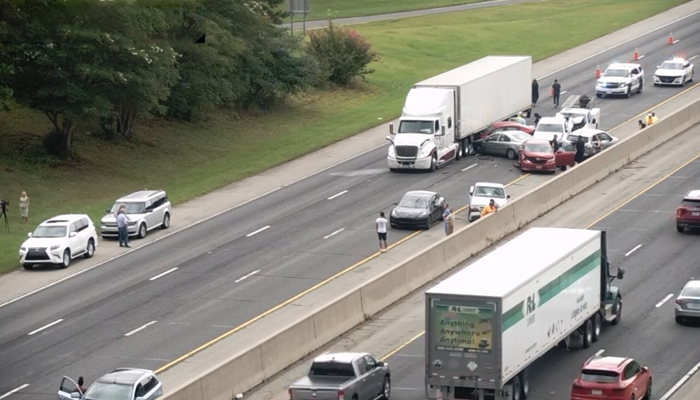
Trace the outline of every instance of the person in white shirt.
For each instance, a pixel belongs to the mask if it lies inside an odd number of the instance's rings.
[[[385,216],[384,212],[380,212],[380,217],[376,221],[376,226],[379,242],[380,252],[387,252],[387,226],[388,222]]]

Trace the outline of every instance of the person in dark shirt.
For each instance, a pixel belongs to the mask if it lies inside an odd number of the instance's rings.
[[[558,139],[558,137],[556,134],[553,136],[553,140],[550,142],[554,152],[556,153],[561,146]]]
[[[542,117],[537,113],[535,113],[534,116],[534,124],[536,128],[539,122]]]
[[[537,80],[533,78],[532,87],[532,105],[535,106],[539,98],[539,85]]]
[[[553,100],[555,108],[559,108],[559,100],[561,92],[561,85],[559,84],[557,79],[555,79],[553,84],[552,86],[552,90]]]
[[[583,162],[584,155],[585,149],[585,143],[583,139],[583,137],[579,136],[575,146],[576,148],[575,159],[576,163],[580,163]]]
[[[642,129],[646,128],[646,125],[643,120],[639,120],[638,122],[640,129]]]

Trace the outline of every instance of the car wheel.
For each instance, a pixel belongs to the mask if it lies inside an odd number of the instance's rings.
[[[682,317],[676,316],[675,318],[675,322],[682,325],[684,321]]]
[[[86,253],[84,254],[84,258],[91,258],[94,256],[95,248],[94,240],[91,237],[88,242],[86,246]]]
[[[425,229],[430,229],[433,223],[432,215],[429,215],[426,221]]]
[[[599,339],[602,327],[602,318],[600,313],[596,313],[593,317],[593,342],[597,342]]]
[[[651,400],[652,390],[652,378],[650,377],[648,381],[648,383],[644,398],[644,400]]]
[[[23,267],[24,269],[29,270],[33,269],[33,264],[25,263],[24,262]]]
[[[683,226],[679,225],[676,226],[677,232],[682,233],[686,230],[685,229]]]
[[[142,239],[143,238],[146,236],[147,232],[146,224],[144,223],[142,223],[139,227],[138,234],[138,238]]]
[[[390,376],[387,375],[384,379],[383,388],[381,395],[381,399],[385,400],[389,400],[390,399],[391,391],[391,381]]]
[[[590,319],[585,322],[584,327],[583,343],[582,344],[583,348],[586,349],[590,347],[593,341],[593,324],[591,320]]]
[[[596,97],[598,98],[602,98],[604,96],[602,94],[598,93],[596,93]]]
[[[694,71],[692,71],[690,76],[689,78],[689,82],[692,82],[693,81],[693,77]]]
[[[611,322],[612,325],[617,325],[620,323],[621,319],[621,315],[623,307],[622,299],[618,296],[615,309],[616,309],[615,317]]]
[[[506,155],[508,159],[512,160],[516,159],[517,155],[516,152],[512,149],[508,149]]]
[[[643,89],[643,82],[640,81],[639,87],[637,93],[640,94],[642,93]]]
[[[170,217],[169,213],[165,213],[164,217],[163,218],[163,222],[161,226],[161,229],[168,229],[170,225]]]
[[[628,86],[628,89],[625,95],[628,98],[630,98],[632,94],[631,91],[631,87]]]
[[[434,154],[433,155],[431,158],[430,171],[432,172],[436,170],[437,168],[437,162],[438,164],[437,156],[438,155]]]
[[[63,254],[62,261],[60,264],[60,268],[64,269],[69,267],[71,260],[71,254],[69,249],[66,249]]]

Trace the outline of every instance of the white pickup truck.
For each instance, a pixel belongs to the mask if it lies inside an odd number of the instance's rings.
[[[505,186],[503,184],[484,182],[478,182],[473,186],[471,186],[469,192],[470,196],[468,221],[472,222],[480,218],[483,208],[493,199],[499,208],[506,205],[510,195],[507,195]]]
[[[533,134],[533,138],[552,141],[555,134],[559,140],[560,140],[573,131],[573,122],[560,115],[553,117],[545,117],[541,118]]]
[[[572,131],[584,128],[598,129],[600,122],[600,108],[587,109],[583,108],[565,108],[555,115],[561,117],[572,123]]]

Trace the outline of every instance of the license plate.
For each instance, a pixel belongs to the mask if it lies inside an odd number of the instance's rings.
[[[609,91],[606,91],[607,94],[611,94],[613,92]]]
[[[598,390],[594,389],[590,392],[594,395],[602,395],[602,390]]]
[[[542,166],[536,166],[536,169],[542,169]]]
[[[693,309],[700,309],[700,304],[687,303],[688,307],[688,308]]]
[[[693,216],[700,216],[700,212],[692,212],[691,216],[692,215]]]

